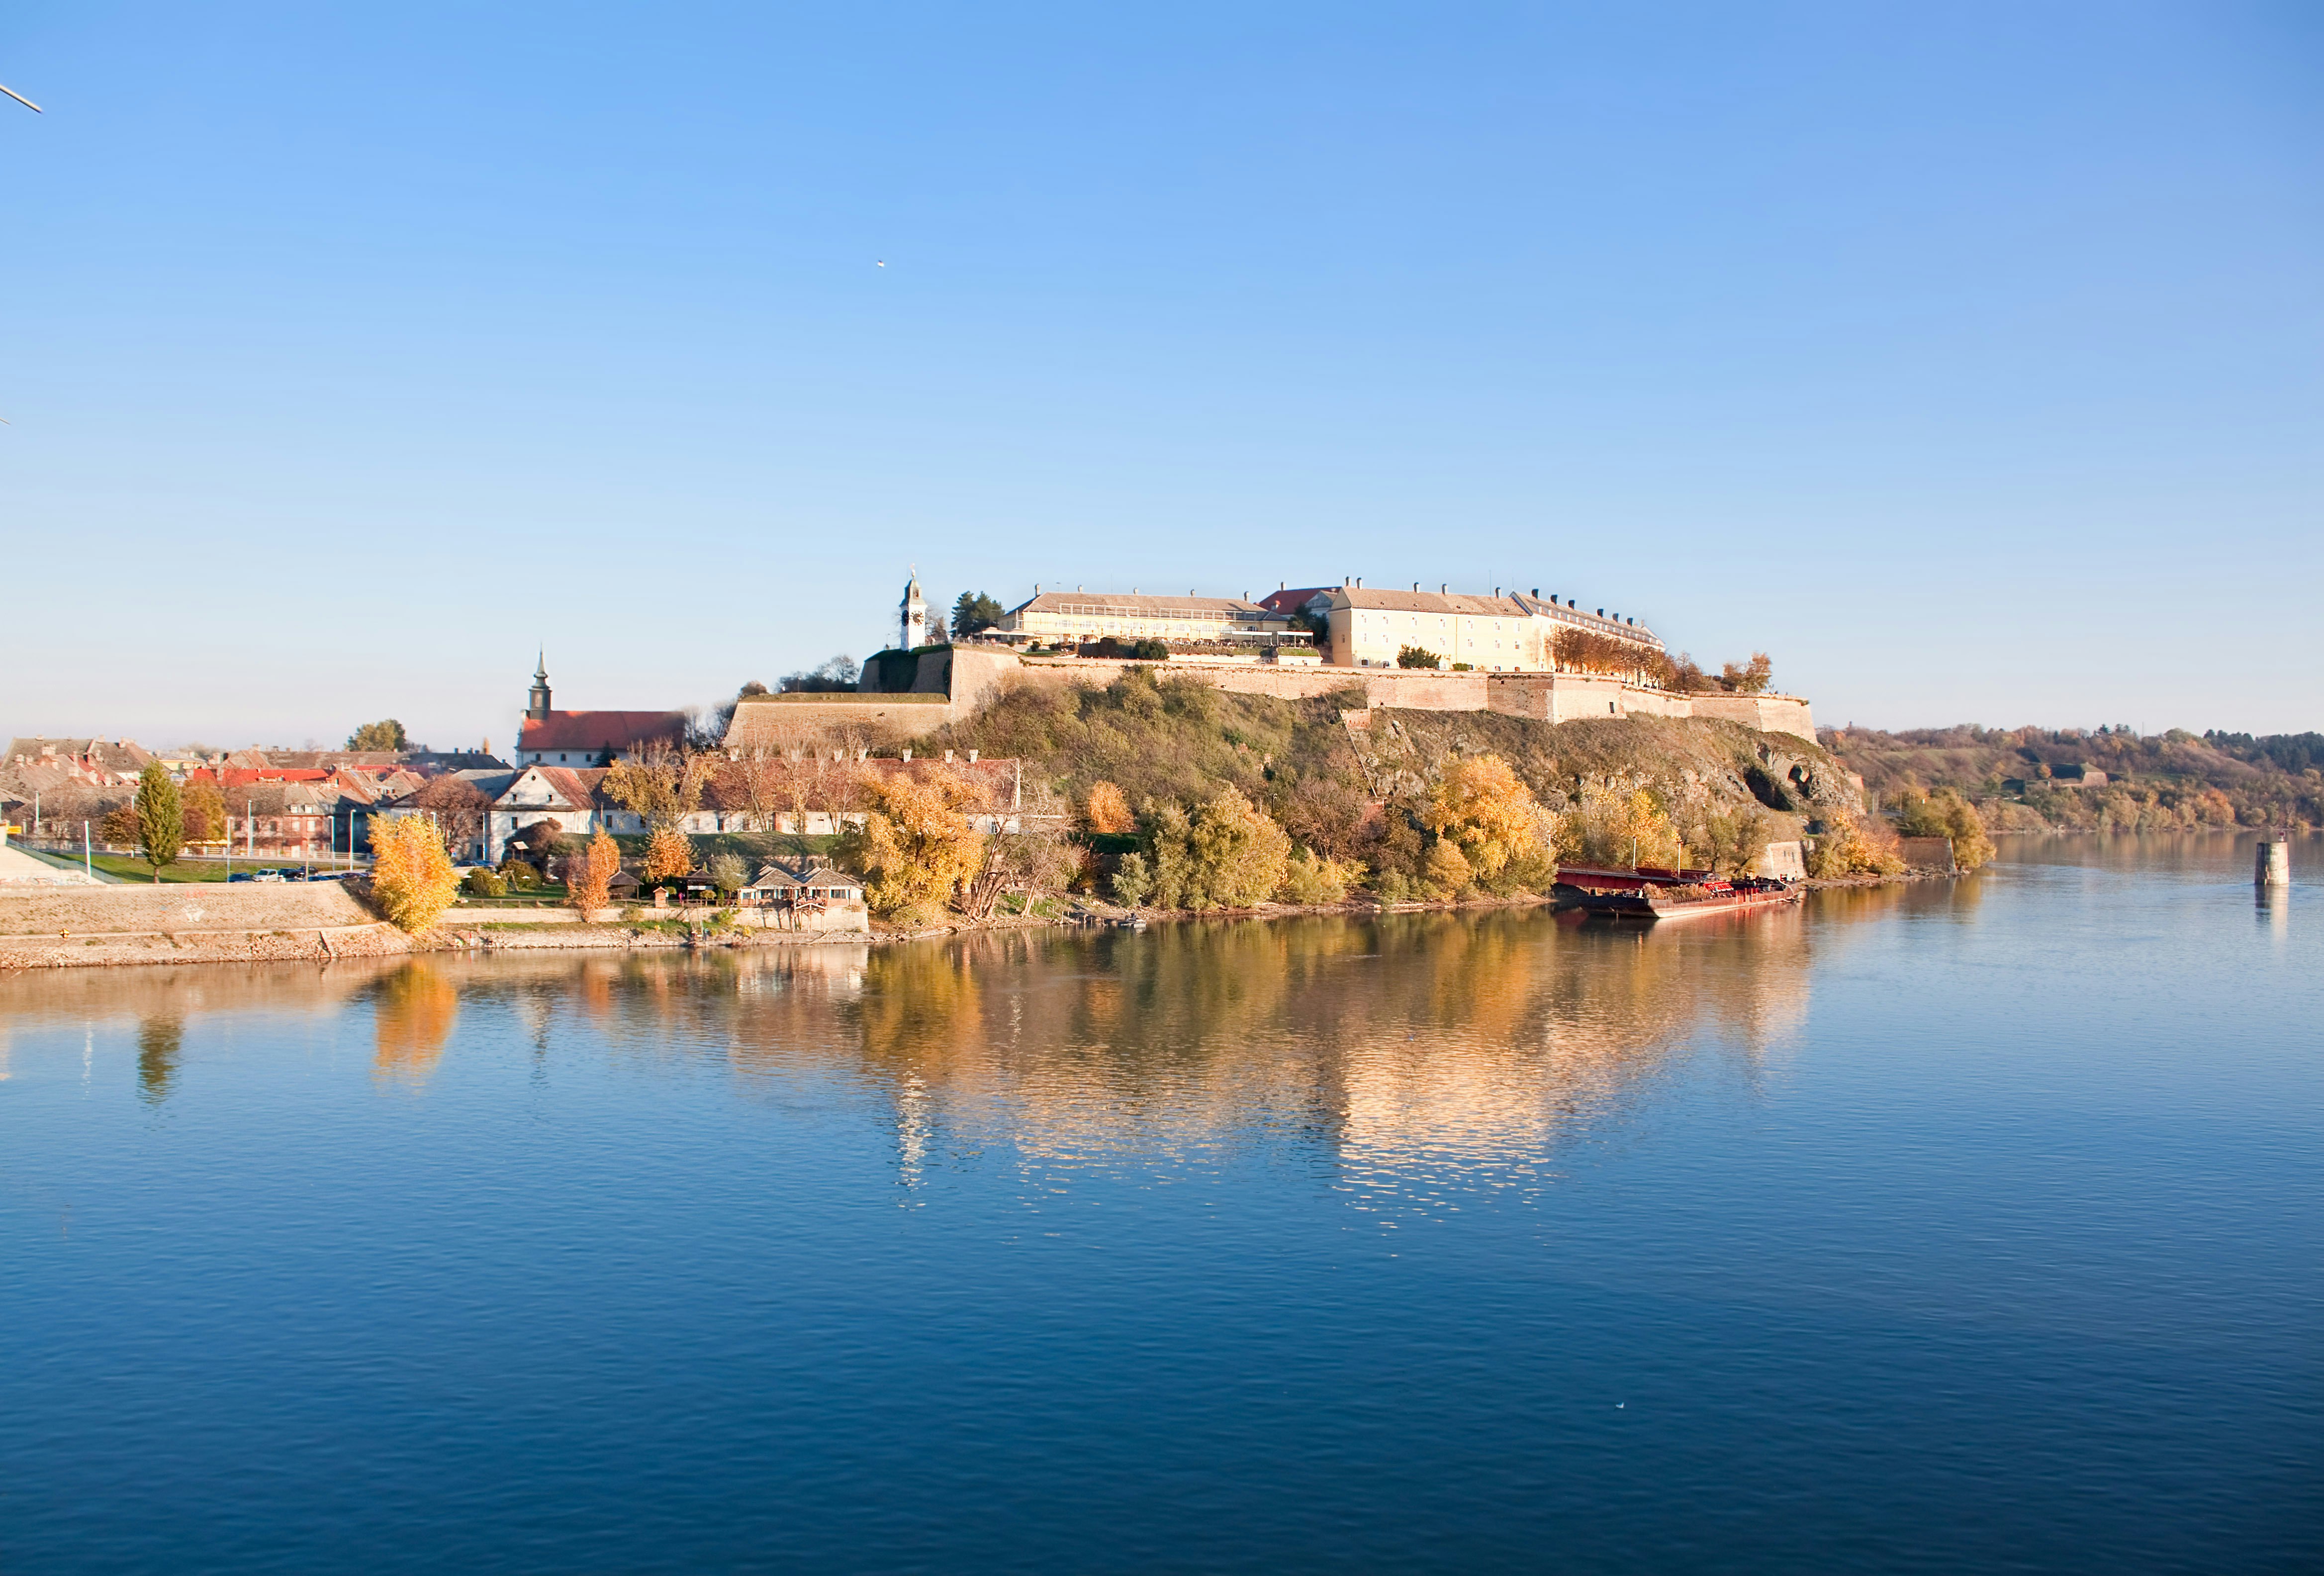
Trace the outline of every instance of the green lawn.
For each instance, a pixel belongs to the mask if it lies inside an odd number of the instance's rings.
[[[163,868],[160,875],[163,883],[220,882],[226,880],[230,870],[223,860],[182,860]],[[152,881],[153,871],[145,861],[134,856],[97,854],[89,860],[96,869],[132,881]],[[305,870],[305,864],[294,860],[235,859],[231,870],[245,874],[261,869]]]

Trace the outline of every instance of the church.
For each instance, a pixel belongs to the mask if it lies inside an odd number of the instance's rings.
[[[520,767],[533,765],[598,767],[632,757],[650,745],[664,744],[676,747],[685,741],[688,719],[683,711],[558,710],[552,709],[550,686],[545,669],[545,649],[540,656],[519,733],[515,761]]]

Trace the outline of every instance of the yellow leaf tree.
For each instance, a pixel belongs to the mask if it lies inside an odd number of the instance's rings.
[[[1602,867],[1671,867],[1680,853],[1678,834],[1662,807],[1646,788],[1595,782],[1583,784],[1576,807],[1558,819],[1555,848],[1561,862]]]
[[[851,831],[844,847],[849,859],[864,876],[867,904],[882,916],[925,915],[948,903],[982,867],[984,839],[964,812],[977,802],[977,790],[954,774],[936,771],[922,781],[901,772],[867,783],[869,807],[862,828]]]
[[[436,829],[420,816],[374,819],[371,834],[374,858],[371,883],[373,900],[392,924],[410,934],[430,929],[455,899],[458,884],[450,858]]]
[[[1552,820],[1517,774],[1498,756],[1485,755],[1452,760],[1443,767],[1421,817],[1423,823],[1443,841],[1456,846],[1472,879],[1494,890],[1542,885],[1555,876],[1550,848]]]
[[[652,832],[645,858],[644,874],[648,883],[686,876],[693,866],[692,846],[685,835],[673,829],[666,828]]]

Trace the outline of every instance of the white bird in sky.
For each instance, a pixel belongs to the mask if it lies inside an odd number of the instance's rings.
[[[886,265],[884,260],[876,260],[876,265],[883,268]]]

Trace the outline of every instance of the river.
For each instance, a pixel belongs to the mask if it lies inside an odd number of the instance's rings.
[[[1614,931],[1511,911],[975,936],[890,947],[76,970],[0,977],[0,1564],[8,1572],[861,1570],[2293,1571],[2324,1562],[2324,929],[2312,838],[2294,848],[2299,886],[2255,903],[2248,837],[2013,839],[1997,866],[1962,881],[1814,895],[1803,910]]]

